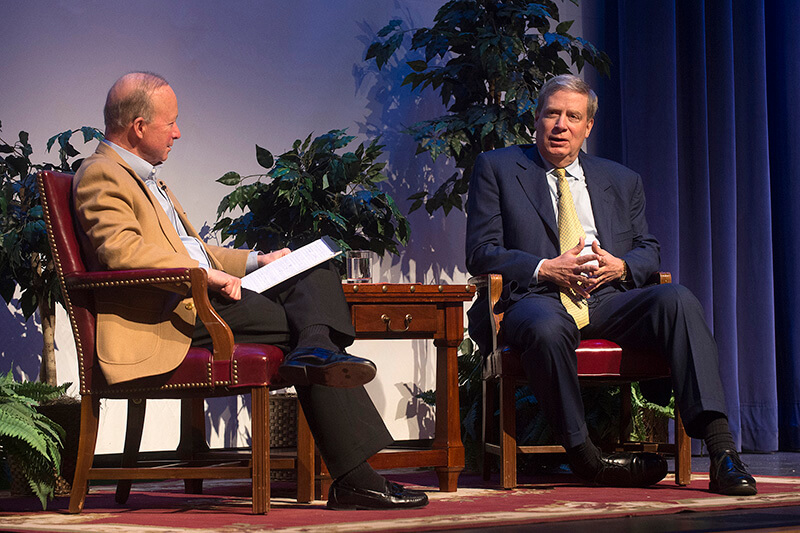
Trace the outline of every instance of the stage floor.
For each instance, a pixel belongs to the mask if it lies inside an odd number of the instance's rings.
[[[462,532],[513,533],[521,532],[542,533],[653,533],[682,532],[724,532],[745,531],[759,533],[800,531],[800,505],[747,510],[740,509],[708,512],[688,512],[650,516],[634,516],[622,518],[597,519],[502,526],[486,528],[472,528],[457,530]],[[800,477],[800,452],[777,452],[758,454],[750,453],[740,454],[753,476]],[[706,456],[692,456],[692,469],[696,472],[708,472],[710,459]],[[674,462],[669,458],[670,471],[674,473]]]
[[[268,515],[250,515],[250,484],[243,480],[205,482],[203,495],[184,495],[182,482],[158,482],[134,484],[129,502],[122,506],[113,503],[113,485],[93,485],[82,515],[66,514],[67,498],[56,498],[44,513],[35,497],[13,497],[0,491],[0,530],[22,532],[45,531],[74,532],[228,533],[277,531],[298,533],[319,532],[425,531],[500,532],[634,532],[655,533],[673,531],[800,531],[800,453],[743,454],[760,486],[756,497],[726,497],[708,493],[708,457],[693,457],[693,483],[683,488],[675,485],[673,476],[650,488],[612,489],[586,486],[566,470],[556,469],[549,473],[520,475],[520,487],[508,491],[497,489],[496,480],[486,483],[476,474],[462,473],[457,493],[439,493],[435,474],[430,471],[395,471],[386,474],[392,479],[428,491],[432,503],[427,508],[405,511],[329,511],[321,501],[299,505],[294,498],[292,483],[273,483],[272,509]]]

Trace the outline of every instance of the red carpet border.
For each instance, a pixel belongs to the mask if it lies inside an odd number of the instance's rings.
[[[82,515],[65,514],[68,498],[56,498],[44,513],[35,497],[15,498],[0,494],[0,530],[11,531],[108,532],[112,533],[143,532],[231,533],[245,531],[316,532],[431,531],[466,528],[677,513],[683,511],[710,511],[800,505],[800,478],[757,477],[759,493],[756,497],[727,497],[708,493],[708,475],[695,474],[691,485],[678,488],[670,478],[651,488],[611,489],[578,485],[570,475],[531,478],[532,482],[509,491],[500,490],[473,475],[462,474],[457,493],[442,493],[435,489],[435,476],[431,471],[388,476],[396,481],[429,491],[431,502],[426,508],[406,511],[329,511],[321,501],[299,505],[282,486],[273,486],[272,510],[266,516],[250,515],[249,485],[245,482],[227,481],[208,482],[204,495],[186,495],[180,482],[136,484],[125,507],[114,504],[112,486],[93,487]]]

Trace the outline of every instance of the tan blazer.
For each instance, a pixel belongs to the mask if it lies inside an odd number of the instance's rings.
[[[101,143],[94,154],[85,160],[75,176],[73,187],[76,216],[86,235],[82,245],[87,253],[87,265],[90,269],[108,270],[197,267],[199,263],[189,256],[179,236],[156,199],[144,183],[111,147]],[[120,287],[98,293],[96,298],[97,318],[96,348],[100,366],[107,380],[111,384],[170,371],[179,365],[188,351],[197,313],[190,303],[187,284],[176,284],[168,290],[148,288]],[[248,251],[205,245],[213,267],[237,276],[244,276]],[[167,191],[188,233],[199,238],[175,197]]]

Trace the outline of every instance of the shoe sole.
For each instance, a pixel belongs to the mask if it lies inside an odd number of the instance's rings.
[[[749,485],[739,485],[730,487],[723,492],[720,488],[715,485],[709,484],[709,491],[715,493],[723,495],[732,496],[752,496],[757,494],[757,488],[753,486]]]
[[[336,497],[329,494],[329,497],[325,507],[331,510],[343,511],[364,510],[398,510],[418,508],[424,507],[428,505],[429,501],[428,499],[415,503],[411,503],[399,505],[377,505],[373,506],[353,503],[346,503],[337,501]]]
[[[385,508],[374,508],[362,506],[355,505],[339,504],[331,504],[329,501],[326,505],[326,508],[331,510],[340,511],[366,510],[385,510]]]
[[[652,465],[647,470],[647,475],[641,472],[636,476],[630,469],[620,466],[615,469],[608,468],[603,472],[607,475],[602,477],[599,473],[593,480],[596,485],[608,487],[629,487],[642,488],[651,486],[656,484],[665,478],[668,472],[668,467],[665,461],[658,465]],[[615,470],[621,472],[625,472],[627,477],[619,474],[614,475]],[[601,479],[605,476],[608,479]]]
[[[320,385],[339,388],[350,388],[363,385],[371,381],[376,376],[376,368],[368,363],[340,362],[319,366],[291,367],[280,367],[279,372],[282,378],[291,384],[303,386],[312,385]]]
[[[326,508],[330,510],[341,511],[368,510],[399,510],[420,508],[425,506],[430,502],[426,501],[418,504],[398,506],[374,506],[376,507],[359,505],[339,504],[333,504],[327,503]]]

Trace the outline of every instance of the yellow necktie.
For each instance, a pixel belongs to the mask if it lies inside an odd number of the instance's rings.
[[[560,253],[563,253],[577,245],[581,237],[585,237],[585,232],[578,218],[573,199],[563,168],[557,168],[553,171],[557,177],[558,197],[557,205]],[[571,288],[561,288],[560,298],[567,311],[574,319],[579,330],[589,323],[588,305],[585,299],[581,298]]]

